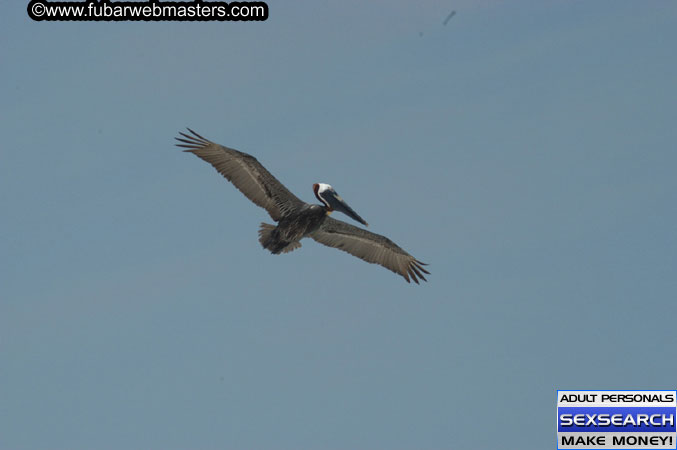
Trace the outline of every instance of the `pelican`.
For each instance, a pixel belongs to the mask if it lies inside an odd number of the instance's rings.
[[[313,183],[313,193],[322,205],[304,203],[292,193],[260,164],[256,158],[246,153],[211,142],[188,128],[189,134],[181,132],[176,145],[209,163],[251,201],[266,210],[278,226],[262,223],[258,232],[260,244],[274,254],[286,253],[301,247],[301,238],[309,237],[324,245],[342,250],[370,263],[378,264],[401,276],[409,283],[410,279],[418,284],[420,279],[427,281],[423,273],[429,274],[422,263],[387,238],[330,217],[331,212],[338,211],[368,227],[368,223],[348,205],[328,183]]]

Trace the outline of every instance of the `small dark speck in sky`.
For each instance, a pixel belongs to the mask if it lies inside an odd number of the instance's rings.
[[[448,22],[456,13],[456,12],[454,9],[445,19],[443,22],[443,25],[446,26]]]

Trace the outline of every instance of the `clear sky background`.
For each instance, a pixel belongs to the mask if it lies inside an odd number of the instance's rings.
[[[0,2],[0,93],[0,447],[4,449],[426,449],[555,448],[555,389],[675,389],[677,295],[677,125],[677,3],[672,1],[521,1],[271,2],[267,22],[221,23],[40,23],[28,19],[25,0]],[[257,242],[258,224],[270,219],[204,162],[175,148],[173,137],[187,125],[215,141],[253,154],[300,198],[313,202],[312,182],[329,182],[370,225],[430,266],[429,283],[416,286],[384,269],[306,239],[301,250],[282,256],[269,255]],[[444,26],[442,22],[453,9],[458,13]]]

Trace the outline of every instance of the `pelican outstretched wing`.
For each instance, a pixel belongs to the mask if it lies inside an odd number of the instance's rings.
[[[327,217],[319,228],[308,236],[319,243],[345,251],[370,263],[378,264],[404,277],[408,283],[411,279],[418,284],[418,278],[427,281],[423,274],[430,274],[422,266],[427,265],[419,261],[398,246],[389,239],[385,237],[354,226],[342,221]]]
[[[292,193],[260,164],[256,158],[248,154],[211,142],[189,128],[190,135],[182,132],[178,133],[182,136],[175,139],[182,143],[176,145],[187,149],[183,151],[192,153],[209,163],[249,199],[257,205],[263,208],[269,213],[273,220],[278,221],[288,213],[303,206],[304,202],[299,199]]]

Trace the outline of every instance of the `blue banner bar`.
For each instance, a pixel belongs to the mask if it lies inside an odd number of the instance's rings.
[[[676,409],[672,407],[558,407],[558,432],[676,432]]]

